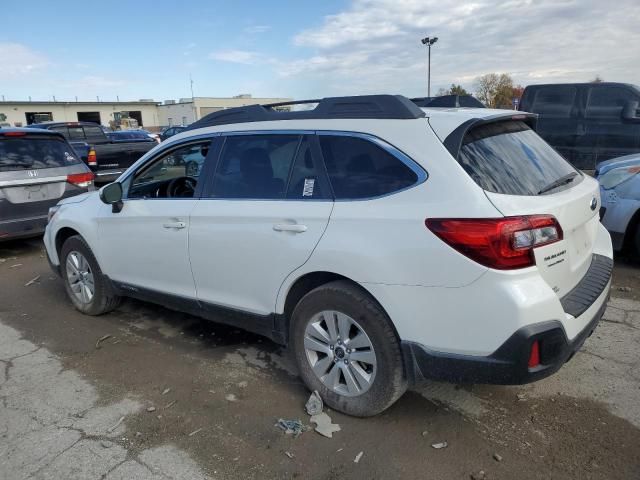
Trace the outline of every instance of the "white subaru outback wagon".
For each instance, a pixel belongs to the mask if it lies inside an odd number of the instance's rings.
[[[303,381],[333,408],[357,416],[375,415],[394,403],[416,379],[427,378],[473,383],[518,384],[544,378],[559,369],[579,348],[596,327],[608,300],[613,262],[610,236],[598,221],[599,191],[597,182],[572,167],[534,132],[536,117],[527,113],[486,109],[422,109],[403,96],[379,95],[317,99],[315,109],[282,112],[283,105],[249,106],[212,113],[147,153],[115,182],[93,193],[64,200],[51,210],[45,240],[50,263],[61,276],[74,307],[88,315],[99,315],[114,309],[122,296],[134,297],[262,334],[281,344],[290,345]]]

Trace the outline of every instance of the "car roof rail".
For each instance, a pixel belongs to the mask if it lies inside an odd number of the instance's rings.
[[[458,108],[462,107],[473,108],[486,108],[485,105],[476,98],[471,95],[442,95],[444,96],[432,97],[423,97],[413,98],[410,100],[420,107],[427,108],[438,108],[442,107],[447,108]]]
[[[281,120],[312,119],[415,119],[425,117],[425,113],[406,97],[399,95],[365,95],[361,96],[330,97],[319,99],[284,102],[261,105],[257,104],[226,109],[208,114],[190,125],[186,130],[191,130],[206,127],[230,124]],[[297,105],[315,105],[315,108],[299,111],[291,111],[284,108]]]

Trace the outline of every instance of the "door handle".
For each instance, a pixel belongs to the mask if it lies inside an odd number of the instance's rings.
[[[165,223],[163,224],[163,228],[168,229],[182,229],[186,227],[186,223],[184,222],[172,222],[170,223]]]
[[[284,231],[297,233],[301,233],[305,232],[309,228],[305,225],[299,224],[275,224],[273,227],[274,230],[280,232]]]

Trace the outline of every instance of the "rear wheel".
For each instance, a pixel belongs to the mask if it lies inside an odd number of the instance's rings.
[[[291,343],[301,376],[310,390],[317,390],[326,403],[333,409],[355,416],[370,416],[381,412],[397,400],[408,388],[403,369],[401,348],[397,337],[386,314],[373,298],[356,286],[346,281],[337,281],[317,288],[307,294],[295,308],[292,317]]]
[[[110,311],[117,307],[121,298],[113,293],[107,280],[102,273],[98,264],[91,250],[81,236],[75,235],[66,240],[62,247],[60,257],[61,272],[67,294],[75,307],[83,313],[91,315],[99,315]]]

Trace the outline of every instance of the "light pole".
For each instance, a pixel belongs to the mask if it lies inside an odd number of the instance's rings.
[[[430,68],[431,50],[431,46],[438,41],[438,37],[426,37],[421,40],[422,45],[423,44],[428,46],[428,95],[426,96],[430,97]]]

